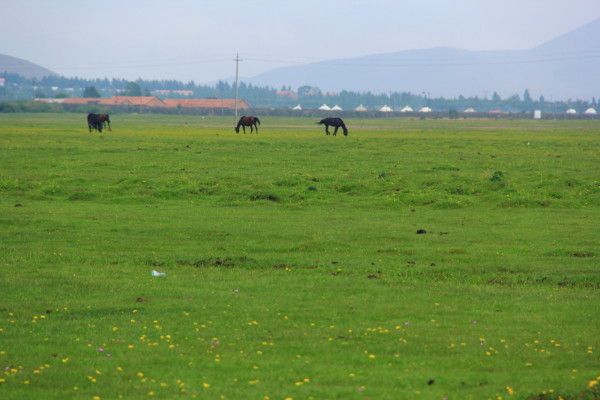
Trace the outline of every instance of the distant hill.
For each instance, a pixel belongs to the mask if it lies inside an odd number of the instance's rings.
[[[39,79],[45,76],[53,75],[57,75],[56,73],[38,65],[22,59],[6,55],[0,54],[0,72],[16,73],[26,78],[34,78]]]
[[[600,19],[530,50],[498,51],[470,51],[453,48],[435,48],[371,55],[348,59],[332,60],[304,65],[276,68],[245,81],[278,87],[285,85],[299,86],[312,85],[327,91],[349,90],[382,92],[395,91],[408,91],[418,94],[425,92],[434,96],[454,97],[461,94],[467,96],[490,96],[494,90],[504,96],[523,93],[526,88],[535,96],[540,94],[557,99],[600,97],[600,23]]]

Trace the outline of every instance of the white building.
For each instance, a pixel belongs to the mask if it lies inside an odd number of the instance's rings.
[[[597,115],[597,111],[593,108],[591,107],[589,108],[585,111],[586,116],[587,115]]]
[[[403,113],[414,112],[414,111],[410,106],[407,106],[403,107],[400,111]]]
[[[298,110],[298,111],[302,110],[302,108],[300,104],[296,105],[296,106],[291,109],[293,110]]]
[[[418,111],[421,113],[431,113],[432,111],[432,109],[428,107],[423,107]]]
[[[55,103],[57,104],[64,103],[65,99],[63,98],[34,98],[34,101],[44,103],[50,103],[54,104]]]
[[[337,105],[336,105],[330,109],[333,111],[342,111],[342,108]]]
[[[194,92],[191,90],[168,90],[164,89],[162,90],[155,90],[151,92],[153,95],[162,96],[171,96],[169,95],[185,96],[189,97],[193,96]]]
[[[318,110],[328,111],[332,110],[331,109],[328,105],[324,104],[318,108],[320,109]]]
[[[381,112],[392,112],[393,110],[389,106],[385,105],[378,110]]]
[[[570,115],[574,115],[577,114],[577,111],[574,109],[571,108],[567,110],[566,113],[566,114]]]
[[[468,108],[464,110],[464,113],[474,113],[476,112],[474,108]]]
[[[355,111],[360,112],[366,112],[367,110],[367,108],[362,105],[361,103],[359,106],[354,109]]]

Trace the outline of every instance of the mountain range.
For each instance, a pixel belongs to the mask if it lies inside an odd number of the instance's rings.
[[[488,51],[473,51],[443,47],[403,51],[276,68],[246,80],[250,83],[278,87],[285,85],[296,87],[304,85],[316,86],[325,91],[336,91],[347,90],[386,93],[390,91],[409,92],[434,96],[455,97],[459,95],[489,97],[495,90],[503,96],[522,94],[526,88],[534,95],[542,95],[556,99],[600,97],[600,18],[573,31],[531,49],[523,50]]]
[[[0,54],[0,72],[16,73],[26,78],[31,79],[35,78],[39,79],[46,76],[57,75],[55,72],[38,65],[22,59],[6,55]]]
[[[543,95],[548,99],[589,99],[600,96],[600,18],[590,23],[531,49],[495,51],[473,51],[444,47],[410,50],[327,61],[277,68],[243,80],[248,83],[275,87],[288,86],[297,87],[307,85],[319,87],[322,91],[335,92],[345,90],[380,93],[397,92],[408,92],[433,96],[456,97],[460,95],[490,97],[495,90],[503,97],[522,93],[527,88],[533,96]],[[0,72],[17,73],[29,79],[58,74],[43,67],[22,59],[0,54]]]

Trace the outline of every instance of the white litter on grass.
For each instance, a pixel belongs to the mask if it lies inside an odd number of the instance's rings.
[[[152,276],[155,277],[165,277],[166,275],[166,273],[164,272],[160,272],[156,270],[152,270],[151,273]]]

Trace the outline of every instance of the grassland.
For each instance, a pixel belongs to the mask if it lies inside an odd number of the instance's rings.
[[[446,121],[389,119],[348,121],[350,136],[326,137],[311,119],[263,118],[260,135],[234,134],[232,118],[124,115],[113,116],[113,133],[88,134],[84,116],[64,114],[0,114],[0,399],[127,398],[292,399],[518,399],[599,398],[596,376],[600,375],[600,121]],[[167,272],[166,278],[152,278],[152,269]]]

